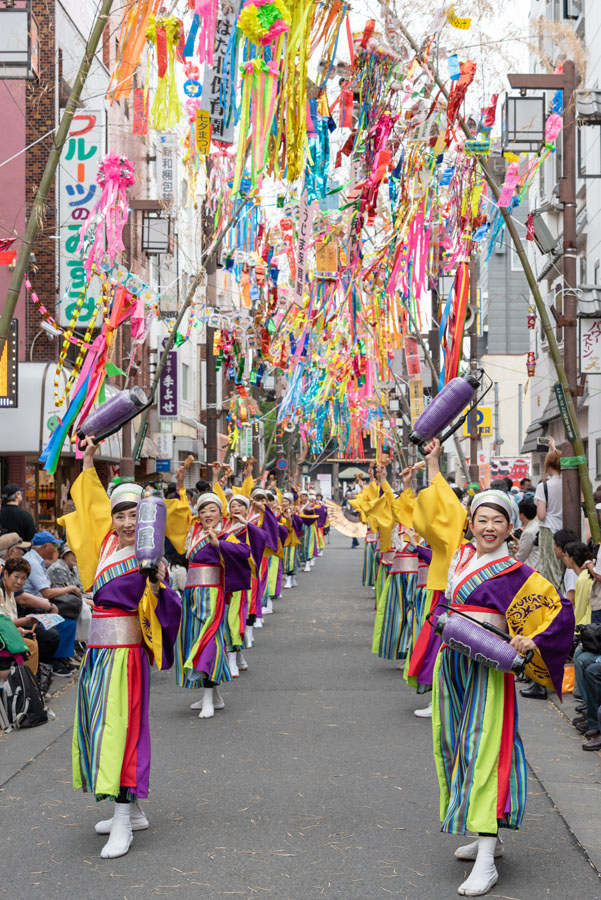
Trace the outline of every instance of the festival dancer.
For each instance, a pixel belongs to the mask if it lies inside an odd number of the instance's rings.
[[[282,495],[281,505],[282,511],[280,523],[287,528],[288,534],[284,542],[284,550],[283,571],[285,576],[284,589],[290,589],[297,586],[296,569],[298,562],[298,549],[301,543],[303,531],[303,524],[301,519],[294,511],[294,498],[292,493],[287,492]]]
[[[263,614],[269,614],[273,613],[273,600],[278,599],[281,595],[283,549],[275,555],[270,555],[268,561],[268,572],[266,590],[263,600]],[[280,515],[277,495],[270,490],[266,490],[266,505],[271,511],[278,523],[278,529],[279,539],[282,549],[288,534],[287,528],[280,524]]]
[[[377,609],[372,640],[372,652],[383,659],[396,660],[404,660],[406,656],[412,612],[414,604],[418,566],[418,556],[403,535],[399,534],[399,526],[395,525],[392,536],[393,548],[393,558],[381,594]]]
[[[223,502],[216,493],[208,492],[198,497],[196,517],[192,514],[183,489],[184,468],[180,467],[176,474],[176,482],[180,495],[179,499],[167,500],[167,523],[170,539],[178,552],[185,553],[189,561],[187,583],[182,606],[182,620],[177,642],[176,663],[176,684],[189,689],[203,689],[202,699],[190,705],[192,709],[199,709],[199,719],[213,718],[216,709],[224,708],[223,699],[218,690],[219,683],[231,680],[224,640],[225,594],[247,590],[250,585],[250,547],[222,528]]]
[[[313,566],[316,553],[317,534],[316,525],[318,515],[313,509],[309,493],[304,489],[299,492],[299,516],[304,526],[302,542],[302,557],[304,561],[304,572],[309,572]]]
[[[519,734],[514,676],[484,665],[467,654],[443,645],[436,661],[433,684],[433,744],[440,789],[441,831],[454,834],[477,833],[478,839],[454,852],[460,860],[476,860],[471,873],[457,890],[461,896],[483,896],[499,879],[494,858],[503,855],[504,847],[498,836],[498,827],[519,828],[523,818],[526,798],[526,769],[524,751]],[[414,513],[415,526],[433,548],[433,566],[439,547],[445,556],[451,539],[455,550],[448,574],[447,599],[455,609],[467,608],[471,617],[491,623],[511,636],[511,645],[519,654],[533,653],[532,661],[525,666],[530,678],[561,693],[564,664],[573,643],[574,613],[570,603],[540,574],[510,556],[506,541],[512,530],[512,509],[505,493],[485,490],[473,499],[470,525],[474,541],[460,546],[454,521],[464,522],[465,510],[439,471],[440,443],[436,438],[427,448],[429,487],[417,496]]]
[[[253,617],[249,626],[247,646],[252,646],[254,639],[254,628],[261,628],[263,624],[263,600],[268,589],[268,569],[270,556],[280,552],[279,530],[277,520],[267,505],[267,492],[261,488],[255,488],[251,495],[251,512],[247,523],[260,529],[264,536],[265,544],[260,562],[256,561],[251,583],[251,595],[249,607],[249,618]]]
[[[114,858],[127,854],[132,841],[132,831],[148,829],[148,822],[137,801],[148,796],[150,765],[149,698],[151,664],[153,656],[159,668],[168,669],[173,663],[173,650],[181,615],[181,602],[178,594],[166,585],[166,568],[162,563],[155,579],[146,579],[139,571],[135,554],[136,519],[142,488],[138,485],[124,482],[115,487],[109,500],[94,467],[94,455],[97,449],[92,437],[86,437],[82,471],[70,489],[76,510],[58,521],[66,529],[69,546],[76,555],[84,590],[93,590],[94,602],[90,634],[80,671],[73,740],[73,786],[94,794],[97,800],[108,799],[115,801],[113,817],[97,824],[96,831],[109,837],[100,854],[102,858]]]

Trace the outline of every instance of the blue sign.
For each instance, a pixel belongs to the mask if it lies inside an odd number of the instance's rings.
[[[279,469],[282,470],[286,469],[287,465],[287,461],[284,459],[279,459],[276,464]]]
[[[171,459],[157,459],[156,462],[156,472],[171,472]]]

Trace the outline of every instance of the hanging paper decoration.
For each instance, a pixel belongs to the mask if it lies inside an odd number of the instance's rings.
[[[151,15],[146,33],[147,41],[154,50],[157,64],[158,83],[150,113],[150,125],[160,131],[174,128],[178,123],[182,115],[182,107],[179,99],[175,71],[175,58],[180,39],[181,21],[173,16],[158,16]],[[150,81],[150,53],[148,54],[147,89]]]
[[[536,321],[537,317],[536,314],[536,310],[534,307],[530,306],[528,311],[527,318],[528,329],[534,329],[536,326]]]
[[[536,365],[536,355],[534,351],[529,351],[527,355],[527,371],[528,377],[533,377],[535,373]]]
[[[84,267],[89,280],[92,266],[95,262],[100,271],[113,267],[118,252],[124,250],[122,235],[127,219],[128,211],[126,192],[127,188],[135,184],[134,167],[127,158],[110,152],[101,160],[96,180],[102,191],[88,218],[82,225],[78,250],[82,250],[85,258]]]
[[[238,28],[244,36],[254,43],[268,45],[290,29],[291,16],[283,0],[246,0],[243,7],[238,20]]]
[[[279,69],[275,62],[267,62],[259,57],[243,63],[240,67],[243,85],[242,108],[240,127],[243,134],[252,133],[251,176],[252,185],[256,188],[260,186],[260,176],[263,172],[267,163],[269,146],[267,138],[271,130],[276,106]],[[234,194],[239,193],[246,153],[245,142],[239,141],[235,175],[232,189]]]
[[[117,57],[108,90],[107,94],[111,99],[119,101],[128,98],[131,93],[133,76],[139,64],[146,40],[146,31],[152,14],[156,13],[160,4],[160,0],[126,0],[126,7],[123,16],[117,44],[118,48]]]
[[[199,63],[208,65],[212,67],[214,63],[214,53],[215,33],[219,8],[219,0],[195,0],[195,19],[198,17],[197,21],[202,21],[202,27],[199,31],[198,54]]]

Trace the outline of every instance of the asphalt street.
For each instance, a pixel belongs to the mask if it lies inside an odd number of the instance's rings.
[[[310,574],[299,574],[299,589],[285,592],[247,656],[251,669],[223,690],[227,708],[210,720],[200,720],[188,706],[197,695],[175,688],[173,674],[153,672],[151,707],[153,760],[150,798],[144,805],[151,824],[148,831],[136,833],[129,855],[112,861],[98,858],[104,838],[95,835],[94,822],[110,814],[110,807],[70,788],[70,750],[74,687],[69,685],[53,703],[58,718],[49,725],[0,738],[0,801],[1,841],[0,897],[20,898],[131,900],[154,897],[254,900],[368,900],[391,897],[426,900],[454,897],[470,866],[454,860],[453,852],[463,839],[440,834],[429,721],[416,719],[412,711],[423,702],[406,686],[395,664],[370,655],[374,592],[361,587],[362,550],[350,550],[350,540],[333,534],[332,544]],[[535,706],[525,711],[529,761],[543,781],[531,772],[528,809],[523,830],[505,835],[506,858],[499,862],[500,880],[488,896],[506,900],[601,899],[599,875],[543,785],[548,756],[567,758],[563,750],[571,736],[554,727],[555,706],[531,701]],[[571,777],[586,790],[580,815],[599,825],[599,755],[582,753],[576,744],[569,775],[554,774],[565,786]]]

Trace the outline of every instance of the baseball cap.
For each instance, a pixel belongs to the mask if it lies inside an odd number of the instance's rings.
[[[9,498],[20,492],[23,493],[23,489],[18,485],[14,483],[7,483],[2,489],[2,495],[7,498]]]
[[[41,531],[36,533],[33,537],[32,544],[34,547],[43,545],[49,543],[59,545],[63,542],[51,533],[47,531]]]
[[[24,549],[28,549],[31,547],[31,543],[22,541],[19,534],[15,532],[10,532],[0,536],[0,553],[4,552],[16,546]]]

